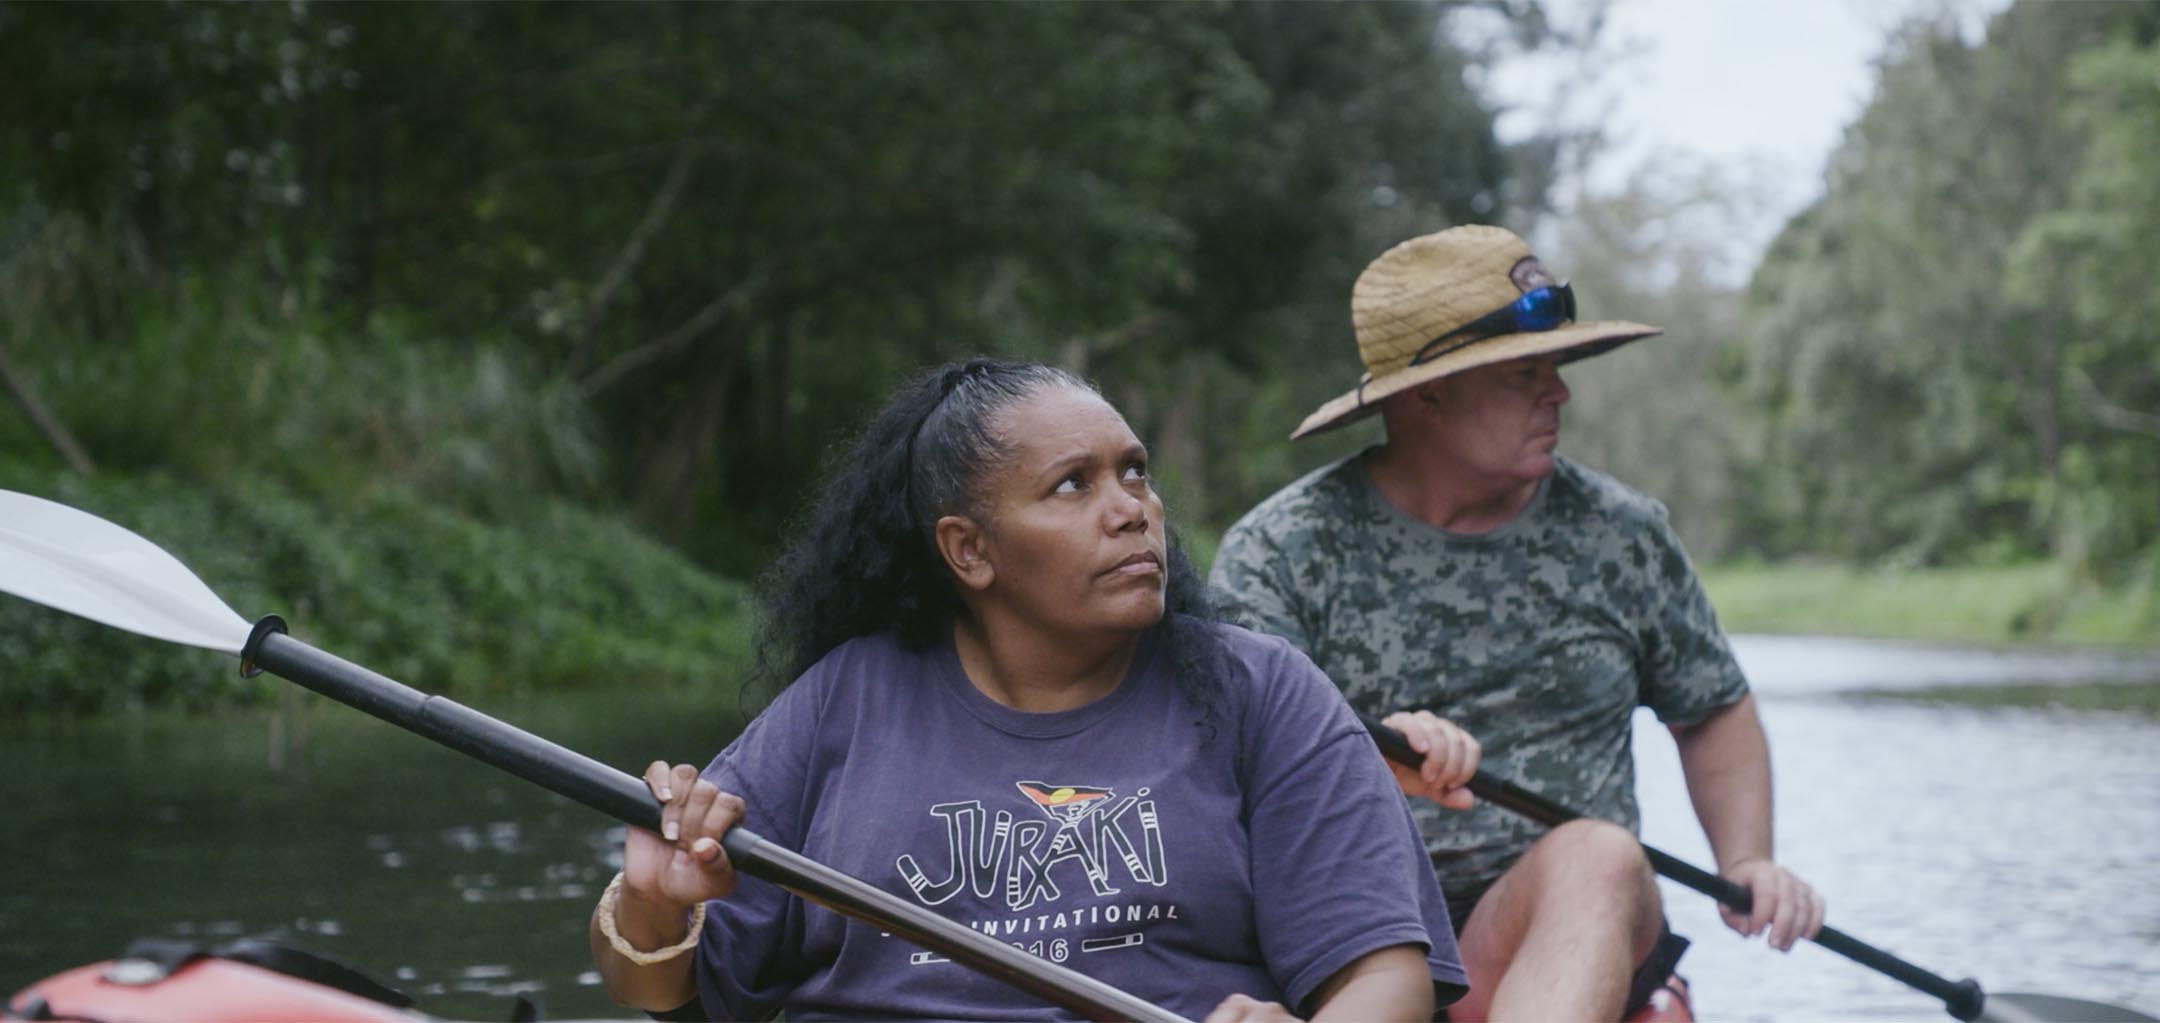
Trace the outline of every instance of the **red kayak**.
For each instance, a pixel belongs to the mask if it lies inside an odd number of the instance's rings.
[[[417,1016],[397,1006],[259,966],[223,958],[205,957],[189,961],[167,974],[141,959],[114,960],[73,969],[37,983],[14,996],[0,1015],[0,1020],[96,1020],[102,1023],[291,1023],[303,1020],[321,1023],[414,1023]]]
[[[409,1008],[411,999],[332,961],[258,941],[206,951],[171,943],[138,943],[127,957],[76,968],[31,985],[0,1007],[0,1021],[95,1020],[101,1023],[287,1023],[410,1023],[431,1018]],[[1692,1023],[1693,1018],[1685,980],[1674,974],[1627,1023]]]
[[[1678,974],[1672,974],[1662,986],[1652,992],[1649,1002],[1640,1010],[1626,1019],[1625,1023],[1693,1023],[1694,1019],[1687,981]]]

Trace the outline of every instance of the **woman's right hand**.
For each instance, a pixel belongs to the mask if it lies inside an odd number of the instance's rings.
[[[1279,1003],[1265,1002],[1240,994],[1232,994],[1219,1004],[1202,1023],[1301,1023],[1298,1019]]]
[[[1403,712],[1388,715],[1382,723],[1401,732],[1411,747],[1426,757],[1420,769],[1415,770],[1389,762],[1404,793],[1414,797],[1423,796],[1451,809],[1466,810],[1474,806],[1475,798],[1467,787],[1481,760],[1481,745],[1469,733],[1453,723],[1427,711]]]
[[[657,761],[648,767],[643,779],[662,804],[661,833],[630,827],[625,840],[621,891],[596,906],[589,934],[593,955],[608,991],[620,1004],[657,1013],[671,1013],[697,997],[693,957],[671,952],[649,962],[633,956],[682,947],[690,939],[695,907],[732,893],[738,879],[721,843],[726,831],[744,820],[744,801],[701,779],[695,766]]]
[[[722,791],[701,778],[695,766],[654,761],[647,769],[643,779],[663,805],[661,833],[630,827],[624,849],[624,897],[618,912],[619,923],[632,924],[627,918],[635,907],[676,914],[705,901],[725,897],[736,887],[737,876],[720,843],[726,831],[744,820],[745,804],[738,796]]]

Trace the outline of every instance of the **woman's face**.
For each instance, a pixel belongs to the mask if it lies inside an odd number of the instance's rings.
[[[1149,481],[1147,452],[1116,410],[1092,391],[1063,386],[1046,388],[1009,406],[991,425],[1011,456],[982,481],[987,522],[973,523],[955,516],[940,521],[940,543],[962,586],[982,600],[998,602],[1019,617],[1058,632],[1139,631],[1157,623],[1165,608],[1166,564],[1163,504]]]

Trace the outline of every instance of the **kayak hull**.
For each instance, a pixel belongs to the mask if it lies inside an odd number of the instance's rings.
[[[122,961],[101,962],[63,972],[26,988],[0,1009],[0,1020],[95,1019],[105,1023],[164,1023],[181,1019],[206,1023],[288,1023],[297,1019],[330,1023],[411,1023],[426,1016],[251,964],[207,956],[187,962],[169,973],[134,981]],[[1687,982],[1676,974],[1652,994],[1649,1003],[1623,1023],[1694,1023]]]
[[[1651,993],[1649,1002],[1639,1011],[1627,1017],[1624,1023],[1693,1023],[1694,1019],[1688,985],[1684,977],[1674,974],[1660,987]]]
[[[175,1019],[223,1023],[290,1023],[299,1019],[324,1023],[413,1023],[416,1016],[383,1003],[245,963],[216,958],[200,958],[162,976],[129,983],[129,969],[119,961],[102,962],[66,971],[30,986],[11,999],[0,1017],[8,1020],[47,1019],[94,1019],[106,1023],[169,1023]]]

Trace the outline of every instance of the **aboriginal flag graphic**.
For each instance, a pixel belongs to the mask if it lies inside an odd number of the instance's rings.
[[[1036,781],[1021,781],[1016,783],[1017,787],[1048,815],[1062,822],[1073,822],[1100,808],[1100,804],[1114,795],[1114,790],[1107,788],[1066,785],[1051,785]]]

